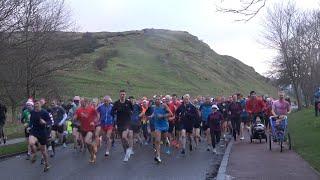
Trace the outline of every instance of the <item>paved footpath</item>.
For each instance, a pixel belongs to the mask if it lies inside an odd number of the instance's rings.
[[[320,175],[311,168],[307,162],[302,159],[299,155],[292,150],[285,149],[281,154],[280,151],[280,146],[277,144],[273,144],[271,152],[268,147],[268,143],[262,143],[256,142],[251,144],[248,139],[243,142],[234,142],[231,152],[227,168],[227,175],[232,176],[228,179],[245,180],[257,180],[261,179],[266,180],[320,180]]]
[[[1,146],[5,146],[19,143],[27,141],[25,140],[27,139],[23,137],[23,138],[8,139],[6,142],[6,144],[1,143],[0,146],[1,148]]]
[[[122,161],[123,155],[123,151],[119,142],[117,142],[115,147],[111,152],[111,156],[105,159],[103,148],[99,151],[96,164],[88,164],[88,152],[82,153],[75,153],[71,147],[65,148],[59,147],[56,156],[49,159],[52,166],[48,173],[43,173],[42,169],[43,167],[39,162],[40,156],[35,164],[31,164],[30,161],[25,160],[25,155],[15,157],[0,161],[0,180],[19,179],[28,179],[32,180],[36,179],[55,180],[65,179],[66,180],[79,179],[83,180],[88,179],[103,179],[120,180],[124,179],[137,180],[151,179],[162,180],[168,179],[173,180],[201,180],[206,179],[206,174],[211,171],[212,164],[216,159],[216,155],[211,152],[207,152],[204,143],[195,151],[191,152],[187,151],[187,155],[184,157],[175,149],[171,155],[163,154],[162,158],[163,162],[160,164],[156,164],[153,159],[154,156],[153,151],[151,146],[144,146],[135,148],[135,153],[127,164]]]

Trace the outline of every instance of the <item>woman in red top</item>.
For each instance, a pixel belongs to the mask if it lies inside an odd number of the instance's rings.
[[[87,99],[83,99],[82,101],[81,99],[81,107],[77,110],[74,118],[79,120],[81,125],[80,126],[81,133],[84,138],[86,144],[91,157],[90,158],[89,162],[92,163],[96,162],[97,145],[94,140],[95,124],[97,121],[98,114],[94,107],[90,105]]]

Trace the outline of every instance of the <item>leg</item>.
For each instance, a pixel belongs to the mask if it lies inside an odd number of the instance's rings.
[[[161,136],[161,132],[157,130],[155,132],[155,143],[156,153],[156,157],[160,158],[160,146]]]
[[[93,144],[93,132],[90,132],[90,131],[86,133],[84,140],[87,146],[87,148],[89,152],[91,157],[89,161],[90,163],[94,163],[95,161],[95,152],[96,154]]]
[[[215,150],[216,146],[216,143],[215,134],[213,130],[210,131],[211,138],[211,142],[213,150]]]
[[[100,141],[101,131],[101,126],[97,126],[95,130],[95,138],[96,146],[99,147],[100,147],[101,143]]]
[[[36,160],[35,157],[36,159],[36,154],[37,150],[36,146],[37,140],[38,142],[37,138],[32,135],[30,135],[29,138],[29,143],[31,150],[31,156],[32,162],[33,164]]]
[[[106,133],[106,143],[107,141],[106,148],[106,154],[108,154],[108,156],[111,148],[112,142],[111,138],[112,130],[113,129],[108,129]]]
[[[182,149],[185,150],[186,146],[186,129],[182,129],[181,132],[181,141]]]
[[[40,145],[40,150],[44,161],[44,165],[45,165],[44,171],[47,171],[49,168],[48,155],[46,145],[46,143],[43,144],[45,145]]]

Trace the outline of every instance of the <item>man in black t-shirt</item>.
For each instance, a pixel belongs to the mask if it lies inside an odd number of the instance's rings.
[[[46,110],[42,109],[40,101],[35,101],[34,109],[30,113],[30,127],[31,127],[29,139],[29,144],[32,150],[31,158],[31,160],[33,164],[36,160],[36,152],[37,150],[36,145],[37,141],[40,145],[40,151],[41,151],[44,162],[44,169],[45,173],[50,167],[49,163],[48,162],[48,156],[46,147],[48,138],[50,133],[47,126],[51,126],[52,120],[51,122],[51,118],[49,114]]]
[[[112,110],[112,114],[116,117],[116,121],[117,129],[120,135],[121,135],[122,143],[124,149],[126,153],[123,161],[127,162],[130,157],[132,150],[129,146],[129,142],[130,138],[133,138],[131,133],[128,132],[132,130],[131,126],[131,117],[133,109],[133,105],[130,101],[126,99],[126,94],[125,90],[120,90],[120,99],[114,103]]]

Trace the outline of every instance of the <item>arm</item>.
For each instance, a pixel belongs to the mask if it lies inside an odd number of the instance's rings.
[[[64,121],[66,121],[68,116],[66,115],[68,114],[64,113],[63,117],[59,124],[60,126],[66,122]]]

